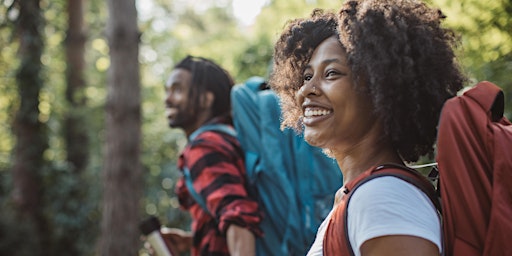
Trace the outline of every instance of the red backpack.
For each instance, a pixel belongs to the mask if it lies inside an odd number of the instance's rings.
[[[503,116],[504,106],[504,95],[500,88],[489,82],[481,82],[461,96],[450,99],[444,105],[440,119],[437,144],[437,159],[439,170],[439,180],[443,213],[443,224],[445,244],[445,255],[465,256],[480,255],[494,256],[499,255],[512,255],[512,176],[512,123]]]

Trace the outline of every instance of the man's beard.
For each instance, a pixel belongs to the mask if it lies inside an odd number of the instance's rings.
[[[168,123],[171,128],[180,128],[185,129],[188,127],[192,126],[196,121],[197,115],[193,114],[193,113],[180,110],[176,116],[172,119],[168,120]]]

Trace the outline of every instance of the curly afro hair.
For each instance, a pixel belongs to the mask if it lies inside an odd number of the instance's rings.
[[[467,80],[456,60],[454,48],[458,46],[459,39],[452,30],[442,27],[441,22],[446,18],[440,10],[428,7],[425,3],[414,0],[346,0],[339,13],[337,31],[339,38],[347,53],[348,62],[355,80],[365,83],[353,83],[363,92],[368,94],[372,101],[375,112],[383,126],[384,132],[404,161],[411,162],[417,161],[421,156],[433,153],[433,147],[437,134],[437,126],[441,109],[446,100],[456,95]],[[274,78],[270,83],[282,99],[283,111],[283,125],[301,129],[301,112],[293,97],[302,84],[301,74],[314,49],[319,43],[314,40],[322,40],[314,35],[309,35],[304,25],[308,23],[303,19],[300,24],[290,27],[284,32],[275,47],[275,67]],[[291,50],[295,47],[308,50]],[[309,23],[319,19],[313,17]],[[309,31],[322,29],[307,28]]]

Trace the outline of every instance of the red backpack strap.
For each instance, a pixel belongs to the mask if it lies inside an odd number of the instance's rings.
[[[499,121],[502,117],[504,113],[504,96],[503,92],[500,87],[494,84],[487,81],[482,81],[470,90],[466,91],[464,95],[472,99],[478,103],[485,111],[491,114],[490,118],[494,122]]]
[[[416,170],[402,165],[394,164],[385,164],[377,167],[373,173],[378,177],[383,176],[393,176],[401,179],[419,188],[422,192],[426,194],[440,214],[442,214],[442,209],[438,194],[435,188],[431,182],[422,174]]]
[[[403,180],[413,185],[425,193],[437,209],[441,214],[441,205],[434,187],[427,178],[415,170],[402,165],[394,164],[384,164],[370,169],[346,184],[343,196],[340,203],[336,207],[331,215],[324,238],[323,248],[324,250],[324,255],[354,255],[353,249],[349,241],[348,229],[347,225],[348,217],[348,205],[353,193],[358,187],[375,178],[386,176],[392,176]]]

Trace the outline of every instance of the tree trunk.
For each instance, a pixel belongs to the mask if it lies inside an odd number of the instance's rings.
[[[19,15],[16,30],[19,41],[19,49],[18,54],[20,62],[16,75],[20,103],[12,126],[16,139],[14,151],[12,171],[13,183],[12,198],[19,220],[33,224],[36,232],[32,237],[26,239],[32,239],[42,249],[48,240],[48,235],[46,222],[43,216],[42,206],[43,190],[40,183],[43,169],[45,165],[43,154],[48,147],[48,140],[44,125],[39,119],[39,95],[43,85],[41,74],[42,67],[41,58],[44,46],[42,35],[43,19],[39,0],[22,0],[17,2],[19,9]],[[33,255],[45,255],[38,249],[39,253]]]
[[[140,163],[140,136],[141,130],[139,64],[138,59],[139,33],[137,25],[137,14],[134,0],[108,0],[109,16],[107,24],[107,34],[109,41],[111,64],[109,71],[108,93],[106,108],[106,143],[105,152],[103,205],[100,247],[100,254],[109,256],[126,255],[136,255],[141,244],[140,239],[140,233],[138,229],[140,202],[142,187],[142,177]]]
[[[87,121],[89,117],[86,114],[86,102],[84,72],[85,62],[84,56],[86,37],[83,24],[83,18],[84,0],[67,0],[67,14],[68,28],[66,34],[65,46],[66,68],[66,86],[65,99],[67,104],[66,111],[63,118],[63,133],[67,155],[66,158],[68,165],[72,171],[69,175],[80,184],[86,181],[81,179],[81,175],[87,166],[89,155],[89,140],[87,130],[89,128]],[[64,255],[81,255],[80,243],[86,235],[84,228],[78,225],[61,225],[60,228],[64,231],[64,235],[56,234],[54,240],[54,247],[52,252],[55,256]],[[76,200],[81,201],[87,198],[89,186],[73,186],[69,188],[68,194],[62,196],[60,200]],[[76,220],[77,216],[81,216],[80,207],[72,207],[73,204],[63,204],[63,208],[59,208],[60,214],[67,216]],[[71,236],[68,234],[76,234]]]
[[[66,144],[67,160],[71,165],[76,174],[80,174],[87,166],[88,156],[89,142],[87,134],[87,124],[84,110],[86,101],[85,93],[84,89],[85,85],[83,74],[84,70],[84,56],[86,36],[84,32],[83,23],[83,0],[67,0],[68,28],[66,42],[67,77],[66,98],[68,105],[68,111],[65,118],[65,127],[64,131]]]

